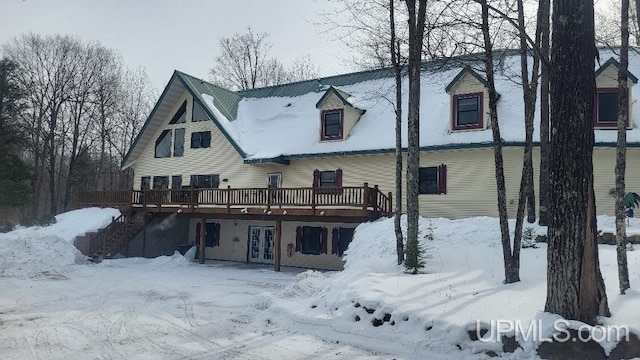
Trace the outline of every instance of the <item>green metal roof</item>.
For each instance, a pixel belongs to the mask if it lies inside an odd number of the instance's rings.
[[[201,94],[208,94],[214,98],[214,104],[216,107],[228,120],[233,121],[237,118],[238,105],[242,97],[240,94],[223,88],[179,71],[176,71],[183,81],[186,87],[192,90],[195,95],[202,101]]]

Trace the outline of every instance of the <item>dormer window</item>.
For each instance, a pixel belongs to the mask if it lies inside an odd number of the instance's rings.
[[[604,88],[602,89],[597,89],[595,105],[595,127],[608,127],[615,128],[617,127],[618,105],[618,88]]]
[[[453,95],[452,109],[453,117],[453,130],[479,129],[483,128],[483,115],[482,111],[483,95],[482,93],[474,93],[470,94]]]
[[[343,109],[338,109],[336,110],[332,110],[322,111],[321,116],[321,140],[335,140],[343,138]]]

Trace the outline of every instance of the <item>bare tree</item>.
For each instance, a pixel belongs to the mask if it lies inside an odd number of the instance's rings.
[[[625,294],[625,291],[630,288],[626,242],[626,211],[624,198],[625,194],[626,150],[626,131],[628,120],[628,73],[629,9],[629,0],[621,0],[621,37],[620,64],[618,74],[618,102],[617,131],[616,163],[615,170],[615,193],[616,237],[617,259],[619,283],[619,290],[621,294]]]
[[[219,40],[220,54],[216,58],[216,64],[210,71],[211,80],[221,86],[231,89],[244,90],[309,79],[317,76],[318,70],[310,60],[308,56],[295,61],[290,71],[276,58],[269,58],[268,54],[273,45],[267,41],[269,34],[265,33],[256,33],[249,27],[246,34],[237,33],[230,37],[224,37]]]
[[[555,0],[553,4],[551,64],[551,113],[553,130],[551,140],[550,167],[550,182],[551,186],[548,233],[547,297],[544,311],[558,314],[567,319],[573,319],[595,325],[597,316],[608,316],[609,312],[604,282],[600,271],[598,258],[596,212],[592,156],[594,143],[593,118],[595,86],[594,61],[597,54],[594,37],[594,15],[593,2],[588,0]]]
[[[408,126],[407,173],[406,177],[407,187],[407,239],[405,268],[413,273],[417,273],[418,269],[424,266],[421,256],[418,238],[419,203],[418,199],[419,189],[420,143],[419,139],[420,125],[420,90],[422,50],[425,21],[426,6],[427,0],[418,0],[418,4],[413,0],[406,0],[408,12],[409,36],[409,56],[408,60],[409,82],[408,113]]]

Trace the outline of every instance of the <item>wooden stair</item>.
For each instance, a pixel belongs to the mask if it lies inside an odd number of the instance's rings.
[[[114,220],[106,227],[100,230],[97,235],[93,238],[94,243],[97,244],[96,249],[91,256],[94,261],[106,258],[111,258],[141,231],[146,224],[145,219],[145,211],[140,211],[134,212],[132,208]]]

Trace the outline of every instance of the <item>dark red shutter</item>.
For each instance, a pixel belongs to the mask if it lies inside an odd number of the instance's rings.
[[[199,221],[196,225],[196,231],[194,244],[199,244],[200,240],[201,224]]]
[[[301,226],[298,226],[296,230],[296,242],[295,251],[297,252],[301,252],[302,250],[302,244],[303,230]]]
[[[441,164],[438,168],[438,194],[446,194],[447,192],[447,167],[445,164]]]
[[[320,186],[320,171],[317,169],[315,169],[313,173],[313,185],[311,185],[315,188]]]
[[[339,228],[333,228],[332,233],[332,249],[331,253],[334,254],[338,254],[339,250]]]
[[[327,254],[328,242],[328,230],[326,227],[322,227],[321,232],[321,250],[321,254]]]
[[[213,246],[220,246],[220,230],[221,226],[219,223],[215,223],[214,226],[214,241]]]

